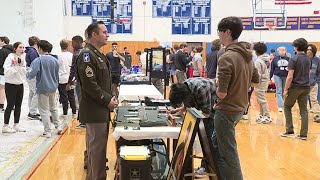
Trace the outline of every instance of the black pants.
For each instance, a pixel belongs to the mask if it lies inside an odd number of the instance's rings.
[[[4,113],[4,124],[9,124],[9,120],[11,115],[11,112],[15,106],[14,113],[14,123],[19,123],[21,111],[22,99],[23,101],[24,88],[23,84],[17,85],[13,84],[5,83],[5,92],[7,100],[7,106]]]
[[[66,89],[66,85],[68,84],[59,84],[58,88],[60,97],[59,99],[60,103],[62,103],[63,110],[63,114],[66,115],[67,115],[68,109],[68,101],[70,102],[70,106],[72,110],[72,114],[76,114],[76,107],[75,100],[74,89],[72,89],[68,91]]]
[[[249,108],[251,105],[251,96],[254,89],[252,86],[250,89],[250,91],[248,91],[248,105],[243,114],[243,115],[247,115],[249,110]]]

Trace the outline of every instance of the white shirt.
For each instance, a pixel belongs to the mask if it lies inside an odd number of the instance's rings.
[[[145,51],[144,53],[140,55],[140,59],[142,66],[143,69],[146,69],[146,58],[147,54]]]
[[[58,54],[59,70],[59,84],[64,84],[68,83],[70,73],[70,69],[72,64],[72,60],[73,54],[67,51],[68,52],[62,52]]]
[[[5,81],[6,83],[18,85],[23,84],[26,80],[26,67],[25,54],[19,57],[21,59],[21,63],[19,65],[18,63],[18,56],[14,53],[10,53],[6,59],[3,65],[4,71],[4,75]]]

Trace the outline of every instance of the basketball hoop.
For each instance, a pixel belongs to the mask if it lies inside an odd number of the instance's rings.
[[[276,28],[276,26],[272,24],[268,24],[270,25],[267,25],[269,31],[274,31]]]

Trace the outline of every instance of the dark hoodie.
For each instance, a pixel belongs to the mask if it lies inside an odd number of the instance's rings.
[[[5,61],[5,60],[10,53],[13,53],[14,49],[12,45],[5,45],[1,48],[3,49],[0,49],[0,75],[4,75],[4,70],[3,65]]]
[[[219,110],[226,114],[237,114],[242,113],[248,104],[248,94],[247,92],[252,83],[259,83],[259,75],[257,70],[252,59],[252,51],[245,49],[245,42],[241,42],[237,43],[233,43],[226,47],[226,52],[219,58],[218,63],[218,78],[219,82],[218,87],[218,91],[223,93],[227,93],[225,98],[219,100],[214,109]]]
[[[26,52],[25,50],[26,54],[26,61],[27,67],[31,67],[30,66],[32,62],[35,58],[39,57],[39,55],[37,51],[34,47],[26,47]]]

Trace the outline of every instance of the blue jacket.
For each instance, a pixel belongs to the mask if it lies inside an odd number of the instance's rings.
[[[28,72],[26,76],[27,76],[28,79],[32,79],[36,76],[36,92],[39,94],[44,94],[51,93],[55,92],[58,88],[59,80],[59,67],[58,60],[52,56],[50,55],[44,55],[34,59],[34,60],[31,64],[31,72]]]
[[[39,57],[39,55],[37,51],[34,47],[26,47],[26,52],[25,50],[26,54],[26,59],[27,67],[31,67],[30,66],[32,62],[35,58]]]
[[[314,56],[312,60],[312,62],[310,72],[310,85],[313,86],[320,81],[320,61],[319,57],[315,56]]]
[[[282,57],[278,56],[276,56],[273,60],[271,64],[270,73],[270,79],[272,79],[273,75],[284,77],[287,77],[288,74],[287,67],[289,63],[289,60],[290,58],[286,56]]]

